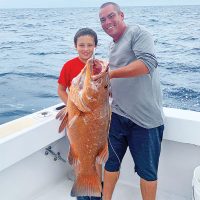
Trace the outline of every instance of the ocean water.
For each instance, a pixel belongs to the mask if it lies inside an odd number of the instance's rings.
[[[89,27],[93,29],[98,33],[99,41],[98,47],[96,51],[96,57],[108,59],[108,46],[111,38],[106,35],[101,28],[98,18],[98,8],[57,8],[53,9],[0,9],[0,124],[4,123],[47,107],[61,102],[57,94],[57,80],[60,71],[64,63],[77,55],[73,43],[73,36],[78,29],[84,27]],[[123,8],[125,15],[125,22],[130,25],[136,23],[143,25],[151,31],[155,40],[157,56],[159,64],[163,94],[163,105],[166,107],[171,107],[197,111],[200,111],[200,6],[175,6],[159,7],[127,7]]]

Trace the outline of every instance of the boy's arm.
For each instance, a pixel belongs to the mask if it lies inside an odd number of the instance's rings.
[[[61,99],[65,104],[66,106],[67,104],[68,95],[66,91],[66,87],[65,87],[60,84],[58,84],[58,89],[57,90],[58,94]]]

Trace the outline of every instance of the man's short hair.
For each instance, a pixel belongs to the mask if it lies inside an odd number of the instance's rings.
[[[101,9],[109,5],[113,5],[114,7],[117,12],[121,12],[120,6],[116,3],[112,2],[105,2],[107,3],[103,3],[100,7],[100,9]]]

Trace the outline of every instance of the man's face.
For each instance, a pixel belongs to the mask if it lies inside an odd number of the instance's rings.
[[[105,32],[115,40],[116,39],[118,39],[118,37],[121,33],[123,31],[124,23],[123,18],[124,20],[124,14],[121,12],[117,12],[114,6],[113,5],[109,5],[105,7],[101,9],[100,8],[99,16],[101,24],[102,27]]]

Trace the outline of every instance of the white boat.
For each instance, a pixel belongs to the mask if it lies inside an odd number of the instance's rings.
[[[70,196],[72,184],[72,169],[65,160],[68,149],[68,143],[64,133],[58,134],[59,121],[55,120],[55,116],[57,112],[56,108],[62,104],[59,104],[7,123],[0,125],[0,200],[76,200]],[[171,108],[164,108],[164,112],[166,117],[166,125],[164,133],[164,140],[162,144],[162,149],[159,168],[159,175],[157,198],[159,200],[187,200],[192,199],[192,182],[194,169],[200,165],[200,112],[189,111]],[[120,177],[113,195],[113,200],[138,200],[142,199],[140,194],[139,185],[139,178],[134,172],[134,164],[130,155],[128,150],[122,164]]]

